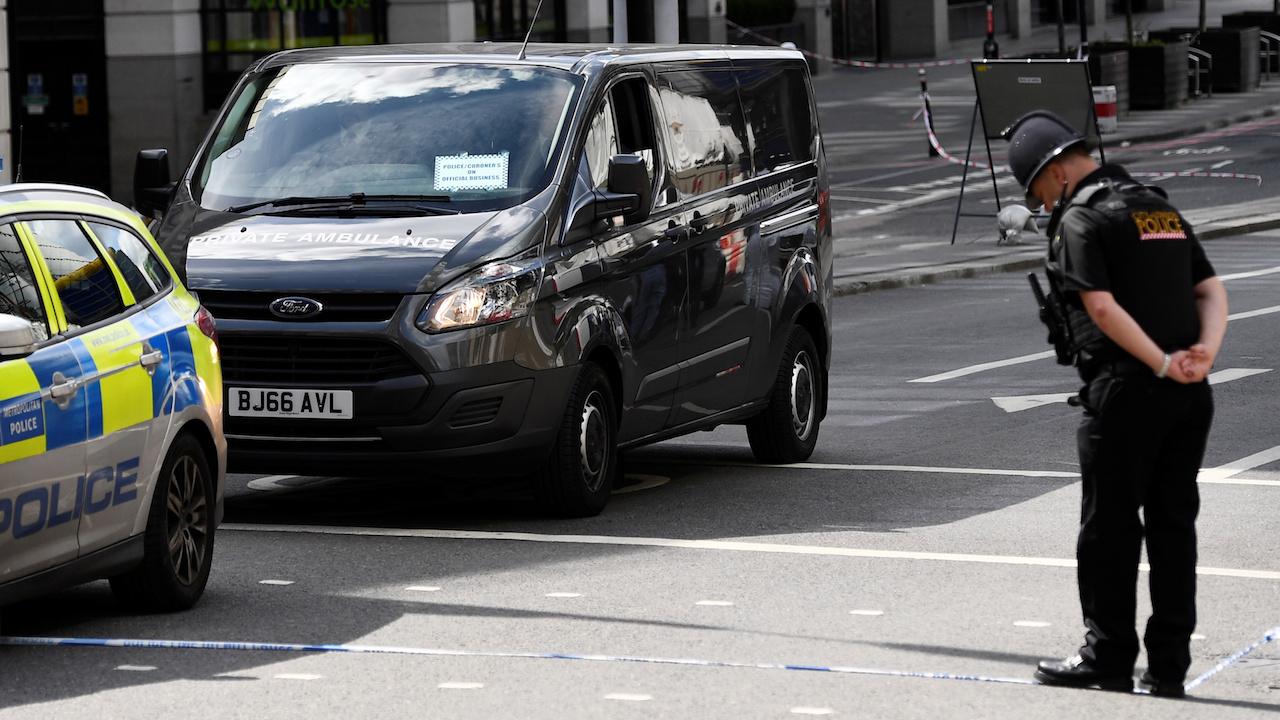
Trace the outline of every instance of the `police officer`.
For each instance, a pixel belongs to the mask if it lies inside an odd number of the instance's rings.
[[[1144,536],[1151,568],[1149,582],[1153,610],[1144,635],[1149,667],[1140,680],[1156,695],[1180,697],[1190,660],[1189,639],[1195,625],[1196,518],[1199,507],[1197,479],[1214,410],[1207,376],[1221,345],[1227,321],[1227,294],[1186,221],[1168,202],[1164,191],[1139,184],[1117,165],[1099,165],[1089,153],[1086,139],[1056,115],[1038,110],[1021,118],[1008,129],[1009,163],[1032,208],[1042,206],[1055,211],[1047,269],[1067,325],[1064,341],[1085,385],[1079,396],[1085,414],[1077,435],[1083,494],[1077,552],[1079,593],[1086,631],[1084,644],[1074,658],[1041,662],[1034,676],[1045,684],[1130,691],[1139,648],[1135,622],[1139,556]]]

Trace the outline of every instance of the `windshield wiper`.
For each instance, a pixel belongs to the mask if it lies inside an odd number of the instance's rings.
[[[330,206],[362,206],[369,202],[429,202],[446,203],[451,202],[451,197],[446,195],[380,194],[368,194],[356,192],[345,196],[294,196],[265,200],[246,204],[228,207],[226,212],[241,213],[263,207],[289,207],[305,205]]]

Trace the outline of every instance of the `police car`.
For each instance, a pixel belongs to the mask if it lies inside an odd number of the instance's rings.
[[[221,519],[226,449],[222,432],[221,373],[213,318],[183,286],[137,215],[94,190],[59,185],[21,184],[0,187],[0,606],[89,580],[109,578],[115,595],[132,607],[148,610],[187,609],[200,598],[209,576],[216,526]]]

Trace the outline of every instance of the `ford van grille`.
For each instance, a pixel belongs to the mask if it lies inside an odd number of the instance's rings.
[[[420,370],[402,350],[393,344],[373,338],[297,337],[227,333],[221,336],[220,347],[222,353],[224,382],[246,382],[258,384],[332,384],[371,383],[393,378],[421,374]]]
[[[280,316],[271,312],[270,307],[272,303],[282,298],[298,296],[313,300],[323,308],[318,312],[304,317],[288,318],[289,322],[385,322],[394,315],[403,297],[399,294],[389,293],[302,293],[216,290],[199,290],[198,294],[202,304],[211,311],[216,319],[241,320],[281,320]]]

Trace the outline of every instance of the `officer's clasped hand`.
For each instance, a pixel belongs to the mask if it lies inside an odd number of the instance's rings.
[[[1197,383],[1206,379],[1213,364],[1213,358],[1204,344],[1197,344],[1186,350],[1180,350],[1171,354],[1171,362],[1166,376],[1180,383],[1185,384]]]

